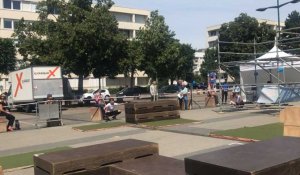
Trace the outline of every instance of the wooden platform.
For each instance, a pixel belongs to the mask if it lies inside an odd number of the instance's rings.
[[[89,109],[90,117],[91,121],[99,121],[103,120],[103,115],[100,108],[98,107],[90,107]]]
[[[178,110],[179,109],[177,100],[158,100],[160,101],[150,102],[137,102],[129,103],[125,104],[125,114],[126,122],[129,123],[140,123],[144,122],[162,120],[169,119],[173,119],[180,118],[180,114]]]
[[[244,145],[221,150],[211,152],[197,155],[191,157],[185,158],[185,169],[187,174],[196,175],[299,175],[300,171],[300,138],[290,137],[282,137],[271,140],[257,142]]]
[[[125,140],[95,145],[77,148],[72,149],[58,152],[43,154],[38,156],[34,156],[34,167],[35,175],[57,175],[70,174],[78,172],[85,172],[102,167],[122,162],[129,159],[138,159],[145,156],[154,155],[158,154],[158,146],[156,143],[141,141],[139,140],[129,139]]]

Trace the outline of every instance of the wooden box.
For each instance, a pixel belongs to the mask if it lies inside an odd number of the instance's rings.
[[[300,171],[300,138],[290,137],[281,137],[275,139],[264,141],[257,142],[221,150],[215,151],[194,156],[185,159],[185,169],[187,174],[192,175],[299,175]]]
[[[300,137],[300,126],[294,126],[288,125],[284,125],[284,136],[285,136]]]
[[[215,97],[213,96],[209,96],[211,97],[206,96],[205,99],[205,107],[216,107],[215,101]]]
[[[280,111],[280,121],[283,121],[285,125],[287,125],[300,126],[300,106],[294,106],[290,107],[286,107],[284,110]]]
[[[7,121],[8,123],[7,119],[6,119],[2,117],[0,117],[0,133],[3,132],[7,132]]]
[[[101,109],[98,107],[93,107],[89,108],[89,109],[91,121],[101,121],[103,119],[103,115]]]
[[[136,159],[147,156],[152,155],[158,154],[158,146],[156,143],[141,141],[139,140],[129,139],[125,140],[95,145],[77,148],[69,150],[43,154],[33,157],[34,161],[34,167],[35,175],[56,175],[71,174],[77,172],[83,172],[122,162],[128,159]]]

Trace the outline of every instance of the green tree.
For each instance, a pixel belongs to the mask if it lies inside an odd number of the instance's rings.
[[[0,73],[4,74],[8,74],[11,71],[15,70],[16,62],[16,50],[14,45],[13,40],[9,39],[0,38]]]
[[[206,81],[207,83],[207,75],[212,71],[213,71],[217,70],[218,66],[218,61],[217,63],[218,57],[218,53],[216,49],[212,48],[211,49],[207,49],[205,52],[204,60],[201,65],[200,71],[201,79]]]
[[[131,39],[133,40],[128,40],[127,45],[127,49],[126,47],[127,53],[124,59],[120,61],[121,72],[127,77],[130,75],[130,87],[133,87],[134,85],[134,75],[140,66],[144,55],[140,44],[140,41],[135,39]]]
[[[182,44],[180,45],[179,56],[177,60],[177,65],[176,76],[178,79],[182,79],[186,80],[191,81],[192,79],[191,75],[193,75],[193,66],[194,62],[193,62],[195,55],[195,51],[191,46],[190,44]],[[172,71],[174,72],[173,70],[170,71]]]
[[[94,76],[99,78],[104,76],[108,76],[112,77],[119,72],[118,62],[123,56],[124,50],[122,45],[125,43],[126,39],[119,34],[117,21],[112,14],[108,11],[114,3],[110,0],[98,0],[93,8],[92,5],[92,0],[72,0],[68,1],[50,0],[39,2],[38,6],[39,20],[37,21],[28,23],[21,20],[15,32],[15,36],[20,40],[18,47],[22,50],[20,52],[25,58],[30,59],[32,65],[41,64],[57,64],[62,66],[66,72],[73,73],[79,76],[79,91],[83,91],[83,77],[93,73]]]
[[[220,30],[220,35],[219,40],[221,41],[219,46],[221,52],[241,53],[239,54],[227,54],[221,53],[220,58],[221,62],[230,62],[235,61],[250,60],[254,59],[254,52],[259,53],[266,52],[274,46],[275,30],[270,29],[264,22],[260,25],[255,18],[251,17],[244,13],[242,13],[232,22],[227,23],[223,24]],[[231,68],[231,72],[227,72],[237,80],[239,79],[239,70],[238,66]],[[255,45],[254,49],[254,43],[266,42],[267,41],[274,41],[273,43]],[[231,42],[231,44],[225,43],[226,42]],[[242,43],[249,43],[247,44],[240,44]]]
[[[170,50],[175,51],[179,53],[174,43],[176,41],[173,37],[175,36],[174,32],[170,31],[168,26],[166,25],[164,17],[158,14],[158,11],[152,11],[150,17],[146,23],[145,27],[139,31],[137,35],[137,39],[140,40],[144,55],[140,69],[145,71],[148,76],[152,78],[166,78],[167,75],[165,70],[169,70],[167,65],[173,62],[169,62],[173,57],[174,53],[171,55],[167,53],[171,53]]]
[[[282,35],[282,39],[286,39],[280,43],[282,46],[284,50],[289,49],[290,49],[288,52],[299,55],[300,53],[300,45],[297,38],[300,34],[300,16],[299,12],[295,11],[294,11],[289,14],[287,20],[286,18],[285,24],[284,31]],[[286,40],[287,39],[289,40]]]

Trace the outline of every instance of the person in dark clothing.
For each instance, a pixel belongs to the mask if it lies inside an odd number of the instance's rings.
[[[8,121],[9,121],[7,125],[7,131],[13,131],[13,123],[14,125],[15,117],[4,107],[7,106],[5,99],[2,95],[0,98],[0,116],[5,116]]]
[[[229,87],[228,86],[226,78],[225,81],[221,86],[222,92],[221,90],[222,94],[222,104],[227,103],[228,91]]]

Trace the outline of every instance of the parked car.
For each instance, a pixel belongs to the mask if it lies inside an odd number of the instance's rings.
[[[167,85],[162,87],[158,90],[159,96],[159,98],[163,98],[177,96],[177,95],[179,91],[179,87],[176,85]]]
[[[123,102],[124,101],[124,97],[141,97],[141,95],[146,94],[150,97],[150,93],[148,88],[146,87],[134,86],[136,87],[132,87],[130,88],[128,87],[123,89],[116,94],[117,100],[115,101],[119,102]]]
[[[94,95],[100,91],[101,97],[106,100],[107,100],[111,97],[110,96],[109,90],[105,89],[98,89],[93,91],[91,91],[83,94],[80,100],[81,101],[86,104],[90,104],[88,103],[93,102],[95,101]]]

